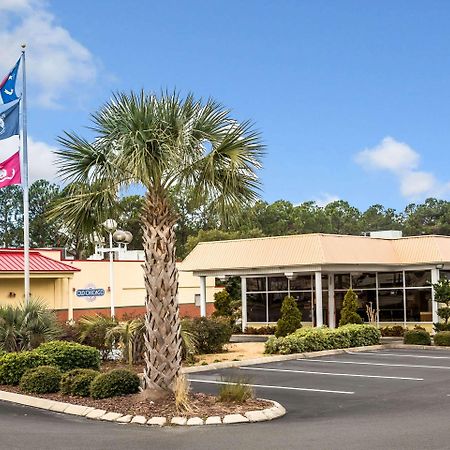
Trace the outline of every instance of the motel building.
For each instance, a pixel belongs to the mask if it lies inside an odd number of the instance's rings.
[[[183,262],[183,270],[192,271],[193,275],[199,277],[200,298],[207,298],[207,280],[216,277],[223,279],[229,276],[241,277],[243,327],[273,324],[279,319],[281,305],[284,298],[289,295],[296,299],[303,316],[303,323],[315,326],[327,325],[332,328],[338,326],[344,295],[350,287],[358,294],[360,305],[359,315],[367,322],[366,305],[371,305],[377,312],[377,321],[380,326],[399,324],[412,327],[417,323],[431,330],[433,322],[438,322],[437,310],[438,304],[433,301],[434,295],[431,285],[443,277],[450,277],[450,236],[425,236],[403,237],[400,231],[369,232],[367,236],[320,234],[309,234],[199,243]]]
[[[357,293],[360,303],[360,314],[367,322],[366,303],[376,310],[379,326],[398,324],[409,326],[420,324],[431,330],[432,323],[438,321],[437,308],[431,284],[437,282],[440,277],[450,277],[450,236],[428,236],[402,237],[400,231],[382,231],[363,236],[320,234],[308,234],[199,243],[183,262],[178,262],[180,315],[190,317],[210,315],[213,310],[214,293],[222,289],[220,282],[231,276],[241,277],[242,299],[242,327],[274,324],[279,318],[282,301],[288,295],[295,298],[302,313],[304,325],[337,327],[344,296],[350,287]],[[143,252],[123,250],[117,253],[112,265],[101,252],[96,253],[86,260],[64,259],[61,249],[37,249],[30,252],[31,295],[46,301],[49,307],[56,311],[61,320],[76,320],[84,315],[97,313],[109,315],[113,303],[118,319],[144,314],[145,289],[143,277]],[[22,303],[24,298],[23,279],[23,251],[15,249],[0,249],[0,305]]]

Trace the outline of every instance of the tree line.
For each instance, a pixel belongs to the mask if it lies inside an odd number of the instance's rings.
[[[201,241],[206,241],[308,233],[330,233],[359,235],[363,232],[385,230],[401,230],[405,236],[428,234],[450,235],[450,201],[429,198],[422,203],[412,203],[407,205],[403,211],[387,208],[380,204],[373,205],[363,211],[342,200],[332,202],[322,207],[311,201],[295,205],[285,200],[279,200],[272,203],[258,201],[252,205],[237,211],[232,221],[226,224],[213,212],[204,207],[199,209],[190,208],[189,195],[184,192],[173,192],[172,201],[178,211],[179,219],[176,229],[177,241],[177,254],[182,259]],[[46,180],[38,180],[30,185],[30,242],[33,247],[64,247],[75,257],[84,258],[93,252],[93,232],[101,233],[101,226],[88,232],[84,226],[65,223],[64,217],[49,219],[48,213],[58,201],[71,194],[67,187],[63,188]],[[1,246],[6,247],[19,247],[23,245],[23,215],[22,192],[20,186],[10,186],[0,190],[0,224]],[[115,206],[115,211],[110,211],[109,215],[118,221],[119,227],[131,232],[134,237],[129,249],[141,249],[142,235],[140,220],[144,199],[141,195],[121,196]]]

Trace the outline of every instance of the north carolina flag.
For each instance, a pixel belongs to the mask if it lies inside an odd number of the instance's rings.
[[[3,103],[8,103],[17,99],[18,97],[16,91],[16,83],[20,62],[20,58],[15,65],[11,70],[0,83],[0,95]]]
[[[17,100],[10,102],[5,105],[0,105],[0,140],[6,139],[12,136],[19,134],[19,100]]]
[[[20,155],[18,151],[6,160],[0,163],[0,188],[16,184],[21,184],[20,159]]]

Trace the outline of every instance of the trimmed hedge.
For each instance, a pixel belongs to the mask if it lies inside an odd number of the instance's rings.
[[[404,344],[421,345],[431,345],[431,339],[430,334],[426,331],[422,329],[413,329],[415,330],[410,330],[405,332],[404,337]]]
[[[99,399],[136,393],[139,391],[140,381],[138,375],[130,370],[122,369],[115,369],[97,376],[92,382],[90,386],[90,394],[95,399]]]
[[[91,369],[73,369],[63,375],[61,380],[60,387],[61,393],[67,395],[73,395],[82,397],[86,397],[90,395],[90,386],[92,382],[99,374],[99,372]]]
[[[433,339],[436,346],[450,346],[450,331],[443,331],[435,334]]]
[[[100,369],[100,355],[98,350],[92,347],[73,342],[61,341],[51,341],[40,345],[34,352],[39,355],[47,356],[50,360],[52,365],[57,366],[63,373],[76,368]]]
[[[24,352],[8,353],[0,358],[0,384],[17,385],[24,374],[28,370],[39,366],[52,365],[52,360],[46,355],[38,354],[34,351],[22,351]]]
[[[380,331],[375,327],[370,325],[364,325],[350,324],[334,329],[330,329],[326,327],[316,328],[303,328],[285,337],[270,337],[265,345],[265,352],[270,354],[277,353],[283,354],[300,353],[325,350],[373,345],[379,344],[381,335]]]
[[[53,366],[39,366],[39,367],[27,370],[21,378],[20,383],[20,388],[27,392],[40,394],[57,392],[59,390],[61,378],[61,373],[59,369]]]

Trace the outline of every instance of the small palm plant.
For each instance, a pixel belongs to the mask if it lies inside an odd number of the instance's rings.
[[[175,229],[178,217],[172,198],[172,192],[188,192],[191,206],[203,206],[215,210],[225,221],[233,217],[242,206],[256,200],[259,182],[255,172],[260,168],[263,149],[259,135],[248,121],[239,123],[230,116],[230,112],[212,99],[206,101],[196,100],[190,93],[184,100],[176,93],[148,94],[117,94],[92,116],[94,139],[89,141],[71,132],[58,139],[62,147],[57,153],[60,177],[76,186],[52,211],[52,217],[62,217],[69,228],[81,229],[80,222],[93,230],[105,220],[106,216],[117,210],[118,192],[131,185],[139,185],[145,189],[144,207],[141,216],[145,261],[143,266],[146,291],[145,340],[145,359],[144,380],[147,388],[172,393],[181,368],[182,346],[178,303],[177,299],[178,283],[175,248]]]

